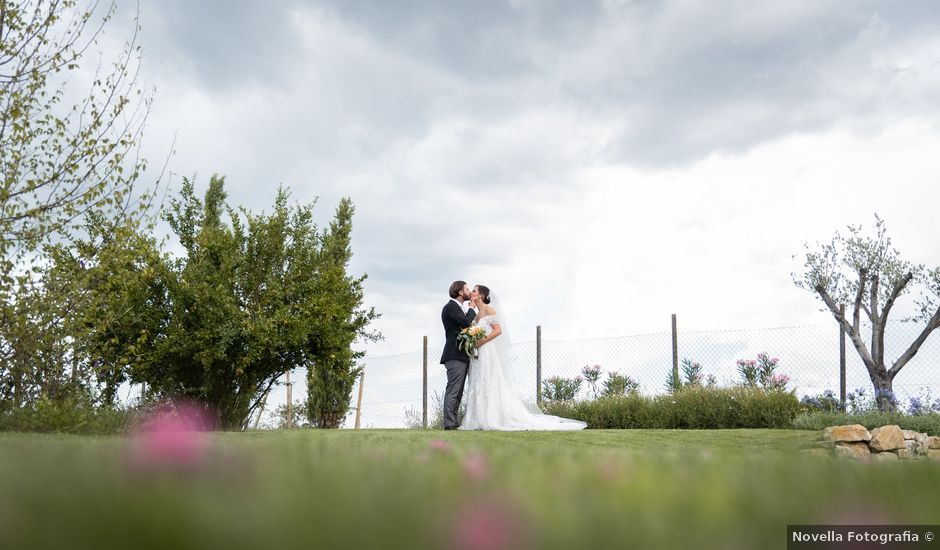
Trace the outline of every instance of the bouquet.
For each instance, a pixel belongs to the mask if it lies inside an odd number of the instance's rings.
[[[464,329],[457,335],[457,346],[459,350],[463,351],[474,358],[478,356],[477,347],[477,342],[486,337],[485,330],[480,326],[474,325]]]

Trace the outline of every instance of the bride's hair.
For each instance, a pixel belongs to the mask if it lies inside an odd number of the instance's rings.
[[[482,300],[484,304],[490,304],[490,289],[483,285],[477,285],[477,289],[482,296]]]

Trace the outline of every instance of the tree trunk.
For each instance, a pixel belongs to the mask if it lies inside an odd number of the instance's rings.
[[[897,412],[897,402],[893,392],[893,378],[887,372],[883,365],[874,369],[870,369],[870,378],[875,392],[874,397],[879,410],[882,412]]]

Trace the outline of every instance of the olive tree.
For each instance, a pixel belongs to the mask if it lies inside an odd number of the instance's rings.
[[[940,267],[929,269],[902,259],[887,234],[884,222],[876,215],[874,234],[865,234],[860,226],[848,226],[848,237],[837,233],[829,243],[807,248],[803,273],[794,275],[795,285],[816,294],[846,333],[866,368],[874,388],[878,406],[884,411],[896,408],[892,387],[894,379],[916,354],[933,331],[940,327]],[[923,324],[921,331],[901,354],[890,362],[886,361],[885,340],[889,317],[899,298],[914,293],[917,310],[908,320]],[[869,327],[862,324],[863,313]]]

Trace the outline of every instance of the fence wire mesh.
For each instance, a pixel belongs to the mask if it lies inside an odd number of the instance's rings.
[[[779,360],[776,372],[789,376],[788,389],[796,391],[797,396],[816,395],[830,389],[838,398],[840,390],[840,335],[838,327],[834,324],[735,330],[681,331],[677,332],[677,358],[700,363],[704,377],[713,376],[720,387],[742,382],[736,361],[752,359],[762,352]],[[553,376],[573,378],[579,375],[583,367],[599,365],[602,371],[601,385],[611,371],[636,380],[643,395],[656,395],[666,391],[666,380],[673,367],[672,332],[665,332],[630,336],[584,339],[541,339],[541,377],[543,381]],[[421,427],[423,419],[423,353],[419,339],[416,351],[394,355],[368,356],[363,359],[364,376],[360,421],[361,428],[392,428]],[[894,380],[894,390],[902,409],[913,396],[940,396],[940,337],[931,336]],[[437,414],[446,383],[446,372],[439,362],[441,347],[432,340],[428,350],[428,417],[430,422]],[[885,360],[889,367],[917,337],[923,327],[915,323],[892,322],[885,333]],[[516,358],[511,367],[532,382],[525,399],[536,398],[538,342],[531,340],[512,343]],[[872,386],[866,369],[850,339],[846,337],[846,386],[848,393],[863,387],[870,396]],[[353,390],[350,411],[344,427],[353,427],[359,388],[358,382]],[[283,391],[271,396],[267,407],[268,411],[284,402]],[[593,395],[585,383],[577,399],[587,399]],[[304,398],[304,392],[294,385],[294,399]],[[294,375],[294,380],[303,380],[302,376]]]

